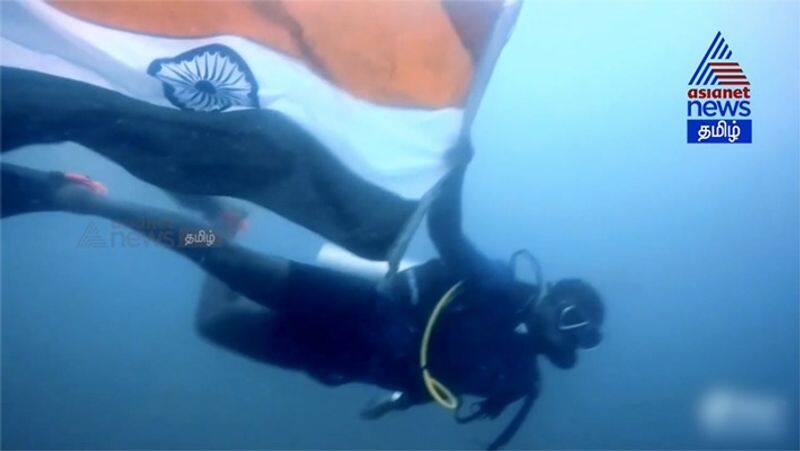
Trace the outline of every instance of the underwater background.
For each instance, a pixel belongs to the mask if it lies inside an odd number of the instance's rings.
[[[800,149],[800,57],[798,53],[800,10],[797,2],[527,2],[492,78],[473,129],[476,156],[466,176],[463,223],[469,236],[488,256],[503,259],[522,246],[537,255],[549,280],[578,275],[594,283],[607,301],[605,339],[599,348],[581,354],[576,368],[562,372],[541,359],[543,391],[525,426],[510,444],[511,448],[575,449],[798,448],[799,281],[798,156]],[[204,274],[192,264],[163,248],[132,238],[136,235],[105,220],[46,212],[2,221],[2,447],[6,449],[155,448],[237,448],[440,449],[484,447],[509,419],[510,411],[498,421],[459,426],[435,405],[419,407],[371,423],[360,420],[357,413],[378,389],[356,384],[334,389],[323,387],[302,374],[262,365],[207,343],[194,331],[193,316]],[[753,145],[686,145],[686,85],[716,31],[721,31],[752,85]],[[165,194],[76,144],[31,147],[8,155],[3,160],[37,168],[81,172],[107,184],[113,197],[177,209]],[[259,250],[312,263],[322,239],[250,204],[250,227],[240,242]],[[110,247],[88,248],[78,244],[90,227],[107,239],[128,237]],[[407,255],[416,261],[435,256],[422,229]]]

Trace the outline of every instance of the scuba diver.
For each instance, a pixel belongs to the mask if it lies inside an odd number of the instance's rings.
[[[115,221],[158,241],[200,266],[220,283],[207,283],[196,315],[198,333],[212,342],[272,365],[303,371],[323,384],[335,386],[356,381],[384,388],[392,394],[372,401],[362,412],[363,419],[376,419],[390,412],[434,401],[455,412],[456,420],[463,423],[482,418],[495,419],[511,404],[522,399],[519,410],[489,448],[493,450],[507,443],[522,425],[540,390],[537,356],[543,356],[559,368],[574,367],[578,351],[599,345],[605,307],[599,295],[587,282],[572,278],[545,285],[534,259],[526,250],[513,254],[510,264],[492,261],[477,251],[464,235],[461,223],[461,191],[465,167],[450,173],[428,213],[428,230],[440,257],[392,275],[378,284],[360,276],[254,252],[235,243],[235,228],[213,225],[166,210],[111,200],[102,185],[84,176],[35,170],[2,163],[2,218],[32,212],[59,211],[98,216]],[[526,262],[538,270],[537,282],[526,282],[515,275],[515,269]],[[216,236],[211,244],[191,245],[184,238],[202,231]],[[463,413],[466,395],[481,398]],[[149,229],[157,223],[161,234]]]

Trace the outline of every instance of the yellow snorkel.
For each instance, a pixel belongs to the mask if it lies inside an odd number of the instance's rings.
[[[427,367],[428,359],[428,348],[431,335],[441,311],[454,299],[461,293],[463,284],[462,280],[451,287],[438,301],[431,314],[426,325],[422,339],[420,351],[420,366],[427,391],[436,402],[443,407],[450,410],[454,410],[458,408],[459,400],[447,387],[431,375]]]

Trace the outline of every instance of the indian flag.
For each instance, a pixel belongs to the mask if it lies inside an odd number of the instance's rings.
[[[229,114],[246,110],[267,110],[279,113],[318,141],[349,176],[358,179],[364,191],[375,190],[376,195],[363,202],[355,195],[347,208],[359,232],[355,233],[346,221],[337,221],[315,203],[292,205],[290,191],[281,200],[258,202],[360,255],[375,259],[388,259],[402,247],[404,238],[415,227],[435,186],[459,160],[447,152],[469,128],[494,65],[512,29],[520,7],[516,1],[202,1],[31,1],[2,4],[2,66],[72,80],[164,109],[175,110],[202,118],[192,122],[200,129]],[[375,198],[386,199],[382,206],[396,212],[389,224],[376,213]],[[332,189],[319,185],[315,173],[305,180],[302,191]],[[13,110],[13,105],[4,99],[4,107]]]

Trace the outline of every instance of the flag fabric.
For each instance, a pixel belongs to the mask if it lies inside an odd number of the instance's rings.
[[[494,65],[516,20],[521,5],[514,0],[408,2],[404,1],[231,1],[205,2],[120,0],[113,2],[35,0],[2,5],[2,65],[73,80],[159,107],[194,114],[225,115],[244,110],[264,110],[280,113],[317,140],[349,173],[365,182],[365,186],[388,193],[420,207],[395,219],[393,246],[419,221],[422,200],[453,167],[447,152],[469,128]],[[386,240],[367,253],[338,239],[333,226],[320,226],[312,213],[287,217],[369,258],[389,258],[390,250]],[[362,239],[369,241],[370,225],[366,223]]]

